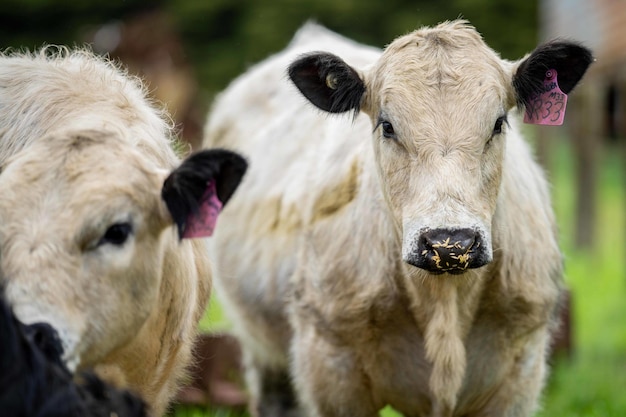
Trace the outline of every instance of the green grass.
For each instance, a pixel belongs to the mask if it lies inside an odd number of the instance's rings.
[[[597,212],[597,226],[594,247],[587,251],[576,250],[573,246],[573,236],[575,193],[573,181],[575,171],[567,147],[561,145],[555,159],[553,190],[555,208],[560,226],[562,246],[566,256],[565,263],[566,280],[573,295],[573,313],[575,354],[571,360],[562,360],[555,364],[544,396],[543,409],[537,417],[626,417],[626,327],[626,275],[624,259],[626,251],[623,238],[626,234],[624,194],[622,181],[623,177],[619,150],[608,148],[601,157],[601,166]]]
[[[622,180],[621,153],[609,148],[601,155],[595,248],[583,252],[574,248],[575,184],[575,168],[569,145],[562,139],[555,143],[555,154],[551,163],[553,198],[561,235],[561,243],[565,256],[566,281],[572,293],[574,336],[574,354],[570,359],[562,358],[554,364],[542,401],[543,407],[536,417],[626,417],[626,269],[625,265],[626,209]],[[204,410],[197,408],[177,408],[175,417],[233,417],[228,410]],[[206,330],[216,326],[222,329],[225,322],[217,303],[213,304],[201,326]],[[394,417],[399,415],[391,409],[387,408],[380,413],[384,417]]]

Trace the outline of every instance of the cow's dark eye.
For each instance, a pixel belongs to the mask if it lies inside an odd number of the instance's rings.
[[[100,240],[98,245],[109,244],[119,246],[123,245],[127,241],[128,237],[132,234],[133,229],[130,223],[125,222],[123,223],[117,223],[110,226],[106,231]]]
[[[396,137],[394,129],[391,123],[387,121],[381,121],[379,123],[382,129],[383,136],[386,138],[394,138]]]
[[[505,115],[498,118],[495,123],[493,131],[493,135],[496,135],[502,133],[502,129],[503,123],[507,121],[507,119],[506,115]]]

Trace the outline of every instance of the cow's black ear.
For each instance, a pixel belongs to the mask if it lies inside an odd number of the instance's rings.
[[[542,91],[544,79],[548,70],[553,69],[557,70],[557,80],[561,91],[567,94],[575,87],[593,61],[592,51],[577,43],[560,41],[553,41],[539,46],[525,59],[518,65],[517,70],[513,78],[513,82],[518,104],[523,105],[527,104],[531,98]]]
[[[300,91],[312,104],[325,111],[333,113],[340,113],[352,110],[356,113],[360,110],[361,102],[366,89],[365,84],[357,72],[340,58],[330,53],[316,52],[302,56],[290,65],[288,71],[289,77]]]
[[[206,195],[208,184],[215,183],[215,193],[222,206],[226,204],[234,193],[247,169],[247,163],[243,157],[236,153],[222,149],[212,149],[197,152],[185,159],[180,166],[171,172],[164,182],[161,195],[178,229],[180,239],[184,236],[191,216],[198,214],[202,202]]]

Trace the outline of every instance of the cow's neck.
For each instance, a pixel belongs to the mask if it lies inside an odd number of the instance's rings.
[[[480,299],[484,282],[481,274],[471,271],[461,276],[443,275],[431,275],[406,267],[407,271],[405,284],[411,303],[412,313],[424,337],[426,357],[433,365],[430,381],[430,386],[434,402],[434,415],[443,417],[450,415],[456,403],[457,397],[462,385],[466,367],[466,358],[465,341],[473,322]]]

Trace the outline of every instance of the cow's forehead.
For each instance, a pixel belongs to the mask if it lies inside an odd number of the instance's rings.
[[[112,136],[85,135],[79,134],[66,137],[53,137],[31,147],[7,162],[0,177],[0,190],[12,198],[0,198],[0,208],[4,213],[22,205],[20,214],[26,214],[26,210],[48,204],[50,210],[62,210],[83,205],[87,206],[99,203],[103,204],[122,199],[134,204],[153,204],[152,198],[159,193],[159,174],[134,147]]]
[[[375,67],[371,71],[371,91],[387,98],[397,95],[404,99],[417,93],[428,99],[428,95],[441,97],[447,94],[458,94],[457,100],[462,101],[469,91],[479,94],[489,94],[500,99],[504,99],[505,90],[510,81],[500,58],[493,50],[486,45],[478,33],[470,26],[463,24],[441,25],[435,28],[419,30],[397,39],[388,46]]]
[[[68,174],[72,180],[74,175],[87,174],[91,172],[103,174],[107,170],[114,178],[116,171],[122,169],[129,172],[138,171],[150,171],[151,165],[147,159],[140,153],[135,145],[113,133],[93,131],[62,134],[55,134],[43,139],[8,160],[6,168],[13,169],[14,164],[18,170],[29,171],[55,171],[59,174]]]

